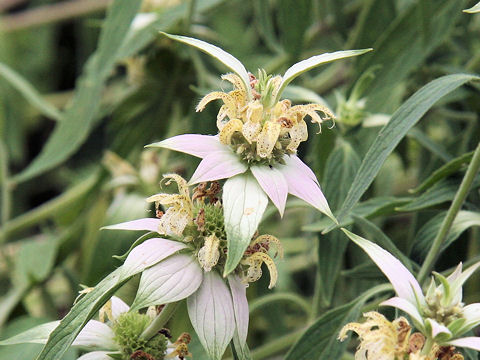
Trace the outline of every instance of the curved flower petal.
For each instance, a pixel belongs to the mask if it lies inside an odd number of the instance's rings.
[[[135,220],[121,223],[107,226],[106,226],[101,229],[112,230],[125,230],[138,231],[142,230],[147,231],[158,232],[159,222],[160,224],[160,219],[154,218],[143,218]]]
[[[248,168],[246,164],[240,161],[236,155],[225,147],[228,151],[214,152],[209,154],[201,161],[189,182],[189,184],[194,184],[202,182],[211,181],[232,177],[245,172]]]
[[[77,337],[72,344],[74,346],[78,346],[92,348],[97,348],[110,350],[114,350],[118,349],[118,347],[114,340],[114,334],[111,328],[107,325],[99,321],[94,320],[90,320],[80,332]]]
[[[215,271],[204,273],[204,279],[197,292],[192,295],[187,300],[188,313],[192,324],[200,340],[208,355],[214,360],[220,360],[226,348],[233,336],[235,328],[235,319],[233,306],[230,291],[224,281]]]
[[[116,296],[111,297],[111,305],[112,315],[113,319],[117,319],[121,314],[128,312],[130,308],[123,300]]]
[[[129,254],[126,259],[123,266],[124,270],[122,271],[138,273],[149,267],[154,265],[178,251],[187,248],[186,244],[180,242],[168,240],[160,238],[153,238],[147,240],[133,249]]]
[[[179,301],[189,296],[199,288],[203,278],[203,272],[196,260],[190,256],[183,254],[178,254],[172,256],[145,270],[142,275],[136,297],[132,305],[132,310],[136,310],[147,306],[164,304]]]
[[[93,351],[95,352],[90,352],[83,355],[76,360],[112,360],[112,356],[111,358],[108,354],[112,354],[112,352],[98,351]]]
[[[445,335],[450,336],[452,335],[450,330],[445,326],[439,323],[435,320],[430,318],[426,318],[428,319],[425,319],[425,323],[427,331],[431,331],[431,335],[433,339],[442,334],[447,334]]]
[[[266,166],[260,166],[256,165],[250,167],[250,169],[260,185],[279,211],[281,216],[283,217],[287,197],[288,193],[288,185],[285,178],[281,172],[276,169],[272,167]]]
[[[284,175],[288,185],[288,192],[293,195],[305,201],[329,217],[336,222],[336,220],[330,209],[327,201],[321,190],[316,179],[311,176],[310,172],[305,170],[306,165],[297,158],[299,160],[291,159],[284,165],[278,164],[274,166]]]
[[[172,137],[159,142],[148,145],[145,147],[157,147],[164,148],[189,154],[198,157],[203,158],[211,153],[220,151],[220,152],[228,150],[225,145],[220,143],[217,136],[193,134],[185,134]]]
[[[398,297],[394,297],[383,302],[379,305],[386,306],[390,306],[395,307],[403,311],[411,316],[419,325],[423,326],[423,320],[420,313],[414,304],[409,301],[406,299]]]
[[[405,266],[396,258],[388,252],[379,246],[347,230],[342,228],[342,231],[353,241],[363,249],[376,264],[389,280],[398,296],[409,301],[410,303],[415,304],[419,301],[421,305],[425,304],[424,295],[418,282]]]
[[[466,338],[461,338],[453,340],[446,342],[450,345],[452,345],[458,347],[469,348],[478,351],[480,351],[480,337],[464,337]]]
[[[290,155],[290,156],[287,155],[282,158],[287,166],[290,166],[295,168],[309,178],[318,184],[318,180],[316,176],[309,166],[304,163],[298,156],[294,155]]]
[[[229,284],[233,302],[234,314],[235,314],[236,330],[240,342],[239,346],[243,347],[246,342],[248,331],[249,316],[249,312],[248,303],[246,295],[246,286],[237,275],[229,275],[228,278],[228,282]]]

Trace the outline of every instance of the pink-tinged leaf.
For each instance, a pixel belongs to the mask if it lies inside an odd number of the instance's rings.
[[[395,307],[403,311],[408,314],[417,322],[417,326],[423,326],[423,320],[421,315],[419,311],[415,305],[406,299],[398,297],[394,297],[383,302],[379,305],[386,306],[390,306]]]
[[[288,192],[293,195],[305,201],[329,217],[335,222],[337,222],[330,209],[327,201],[321,190],[319,185],[303,167],[305,165],[297,157],[298,161],[290,159],[285,166],[280,164],[274,166],[284,175],[284,177],[288,185]]]
[[[285,178],[282,173],[273,167],[255,165],[250,167],[250,169],[260,185],[265,192],[277,208],[281,216],[283,217],[287,197],[288,193],[288,185]]]
[[[248,333],[249,313],[248,303],[246,295],[246,286],[237,275],[231,275],[227,277],[232,297],[236,324],[236,329],[241,348],[246,344],[247,335]]]
[[[246,164],[240,161],[240,160],[234,153],[227,149],[227,151],[217,152],[211,153],[208,155],[201,161],[189,182],[189,184],[194,184],[202,182],[218,180],[232,177],[245,172],[248,168]]]
[[[295,168],[306,176],[311,179],[318,184],[318,180],[317,180],[316,176],[309,166],[304,163],[298,156],[294,155],[285,155],[283,158],[287,166],[290,166]]]
[[[132,305],[132,310],[136,310],[153,305],[159,305],[179,301],[189,296],[199,288],[203,278],[203,272],[196,259],[188,255],[182,254],[176,254],[145,270],[142,274],[136,297]]]
[[[430,318],[426,318],[428,319],[425,319],[425,326],[427,330],[431,333],[431,337],[434,339],[438,336],[442,334],[444,334],[448,336],[452,335],[450,330],[445,326],[439,323],[435,320]]]
[[[449,345],[452,345],[458,347],[469,348],[478,351],[480,351],[480,337],[464,337],[466,338],[461,338],[449,341],[448,342]]]
[[[235,318],[231,295],[229,289],[221,277],[215,271],[211,271],[204,274],[204,279],[201,285],[197,291],[187,299],[188,313],[192,324],[205,350],[212,360],[221,360],[226,348],[233,336],[235,329]]]
[[[117,319],[120,315],[129,311],[130,307],[122,300],[118,297],[114,296],[111,299],[111,307],[112,315],[113,319]]]
[[[193,134],[185,134],[172,137],[159,142],[148,145],[145,147],[157,147],[164,148],[189,154],[201,158],[203,158],[209,154],[215,152],[222,152],[229,149],[224,144],[220,143],[217,136]]]
[[[450,283],[454,281],[461,275],[462,271],[462,263],[459,263],[457,267],[456,268],[453,273],[448,276],[447,279]]]
[[[135,247],[128,255],[123,266],[123,271],[127,274],[131,273],[133,274],[138,273],[151,266],[152,266],[168,257],[181,250],[187,248],[186,244],[180,242],[168,240],[160,238],[152,238]]]
[[[89,352],[83,355],[76,360],[112,360],[112,356],[111,358],[108,354],[113,354],[112,351],[92,351],[94,352]]]
[[[455,296],[456,294],[456,298],[453,300],[457,300],[460,301],[461,299],[462,288],[463,284],[467,281],[480,266],[480,262],[478,262],[469,267],[455,278],[455,280],[450,283],[451,287],[451,293]],[[460,293],[460,298],[458,298],[458,297]]]
[[[418,305],[424,305],[425,301],[423,293],[419,284],[412,274],[408,270],[400,261],[388,252],[379,246],[343,228],[342,231],[354,242],[364,250],[386,276],[389,280],[397,294],[401,298],[405,299],[411,303],[416,304],[417,300],[421,303]]]
[[[74,346],[79,346],[89,348],[97,348],[113,350],[117,350],[118,346],[114,340],[114,334],[111,328],[107,325],[99,321],[94,320],[90,320],[80,332],[77,337],[72,344]]]
[[[160,219],[152,218],[144,218],[135,220],[121,223],[107,226],[102,228],[108,230],[122,230],[139,231],[144,230],[142,231],[147,231],[158,232],[158,228]]]

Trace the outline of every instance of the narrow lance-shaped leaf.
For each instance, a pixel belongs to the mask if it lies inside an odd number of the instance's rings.
[[[129,30],[130,24],[140,5],[141,0],[119,0],[114,2],[109,9],[100,37],[98,49],[88,60],[84,73],[78,83],[78,89],[75,94],[72,105],[64,114],[64,120],[58,123],[53,133],[48,140],[42,151],[25,170],[13,177],[12,181],[17,182],[25,181],[53,168],[67,159],[77,150],[87,137],[99,108],[101,95],[104,83],[118,59],[116,55]]]
[[[360,50],[353,50],[339,51],[331,53],[326,53],[319,55],[314,56],[307,59],[299,62],[290,67],[284,74],[278,91],[277,100],[285,88],[290,82],[303,73],[313,68],[326,63],[345,58],[361,55],[374,49],[362,49]]]
[[[230,69],[240,76],[244,83],[247,92],[249,92],[250,86],[249,84],[250,82],[248,73],[243,64],[236,58],[222,49],[214,45],[208,43],[204,41],[193,38],[182,36],[168,34],[161,32],[166,36],[172,39],[189,45],[195,47],[217,59]]]
[[[0,62],[0,75],[11,84],[14,88],[20,92],[31,105],[35,107],[44,115],[50,118],[57,120],[62,120],[63,116],[61,112],[51,104],[43,98],[41,94],[25,79],[22,76],[6,65]]]
[[[228,250],[226,263],[224,273],[224,277],[234,270],[240,261],[254,234],[257,229],[268,202],[268,198],[256,180],[251,174],[241,174],[227,180],[223,188],[223,201],[225,228],[227,236]]]
[[[386,159],[406,134],[438,100],[467,82],[480,79],[480,77],[466,74],[456,74],[444,76],[435,80],[423,87],[407,100],[393,115],[389,123],[382,128],[374,142],[368,151],[352,184],[338,216],[337,217],[340,223],[350,212],[373,181]],[[326,230],[330,230],[334,227],[332,227]]]

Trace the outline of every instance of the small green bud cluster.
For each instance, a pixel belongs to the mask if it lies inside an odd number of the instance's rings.
[[[224,225],[224,221],[223,208],[214,204],[206,204],[202,207],[204,210],[204,214],[205,218],[204,227],[206,235],[214,235],[220,240],[226,240],[226,235]]]
[[[460,301],[454,301],[450,290],[451,284],[449,284],[448,280],[439,274],[435,274],[440,280],[442,284],[437,286],[433,277],[425,296],[426,305],[423,309],[423,316],[434,319],[438,322],[447,326],[456,320],[463,318],[463,307]]]
[[[241,160],[249,164],[262,165],[266,165],[285,164],[284,158],[285,154],[293,155],[296,152],[287,148],[291,141],[290,137],[286,134],[279,136],[277,141],[271,152],[271,157],[265,158],[260,157],[257,152],[257,144],[253,142],[249,144],[240,133],[237,133],[232,136],[231,149],[239,156]]]
[[[120,315],[115,321],[112,327],[115,335],[115,342],[120,345],[125,360],[130,359],[132,354],[138,351],[140,351],[151,356],[154,360],[163,360],[165,356],[167,347],[167,339],[163,334],[159,334],[149,340],[142,339],[140,336],[150,323],[151,319],[148,315],[132,312],[128,312]]]

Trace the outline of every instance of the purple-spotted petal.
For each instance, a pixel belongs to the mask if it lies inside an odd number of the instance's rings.
[[[424,295],[418,282],[405,266],[396,258],[388,252],[379,246],[343,228],[342,229],[349,238],[362,248],[386,276],[392,285],[398,296],[407,300],[412,304],[416,304],[418,299],[421,305],[425,304]]]
[[[215,271],[211,271],[204,274],[204,279],[201,285],[197,291],[187,299],[188,313],[192,324],[200,340],[208,355],[214,360],[220,360],[225,350],[233,336],[235,329],[235,318],[230,291],[221,277]]]
[[[466,338],[461,338],[449,341],[448,342],[449,345],[452,345],[458,347],[469,348],[478,351],[480,351],[480,337],[464,337]]]
[[[199,288],[203,278],[203,272],[196,259],[184,254],[176,254],[145,270],[142,274],[136,297],[132,305],[132,309],[135,310],[153,305],[159,305],[179,301],[189,296]]]
[[[144,218],[135,220],[121,223],[107,226],[101,229],[114,230],[125,230],[138,231],[142,230],[147,231],[158,232],[158,228],[160,219],[152,218]]]
[[[92,351],[94,352],[89,352],[83,355],[76,360],[112,360],[112,356],[111,358],[108,354],[112,354],[112,351]]]
[[[227,148],[226,151],[209,153],[210,154],[203,158],[189,182],[189,184],[194,184],[202,182],[218,180],[231,177],[245,172],[248,168],[246,164],[240,161],[236,155]]]
[[[250,167],[252,173],[262,188],[277,208],[279,211],[281,216],[283,217],[286,201],[288,193],[288,185],[286,180],[282,173],[278,170],[272,167],[255,165]]]
[[[193,134],[185,134],[172,137],[159,142],[148,145],[146,147],[159,147],[186,153],[198,157],[203,158],[209,154],[215,152],[229,150],[226,146],[219,142],[218,137],[216,136]]]
[[[74,346],[78,346],[90,348],[96,348],[110,350],[114,350],[118,349],[118,345],[115,344],[114,337],[115,335],[110,327],[104,323],[94,320],[90,320],[80,332],[77,337],[72,344]]]
[[[125,273],[138,273],[151,266],[152,266],[173,254],[187,247],[187,245],[183,243],[159,238],[152,238],[135,247],[128,255],[123,266]]]
[[[379,305],[386,306],[390,306],[395,307],[403,311],[411,316],[418,324],[418,325],[423,326],[423,321],[420,313],[414,304],[413,304],[409,301],[403,298],[398,297],[394,297],[383,302]]]
[[[246,286],[237,275],[228,275],[228,280],[232,297],[235,317],[236,324],[236,328],[241,348],[245,345],[247,337],[248,332],[249,314],[248,303],[246,295]]]
[[[118,297],[114,296],[111,299],[111,306],[112,316],[114,320],[118,318],[120,315],[129,311],[130,307],[122,300]]]
[[[433,339],[442,334],[447,334],[445,335],[451,336],[452,335],[450,330],[445,326],[439,323],[435,320],[430,318],[426,318],[425,321],[426,328],[430,328],[431,332],[431,335]]]
[[[327,201],[321,190],[316,178],[312,178],[311,174],[303,168],[307,166],[297,158],[295,160],[289,159],[285,165],[278,164],[275,166],[284,176],[288,185],[288,192],[293,195],[305,201],[329,217],[336,222],[336,220],[330,209]]]

